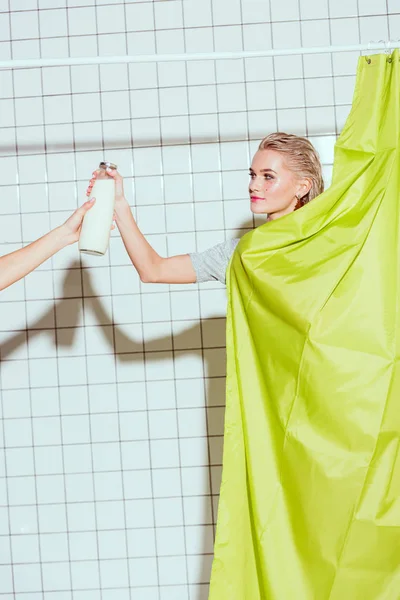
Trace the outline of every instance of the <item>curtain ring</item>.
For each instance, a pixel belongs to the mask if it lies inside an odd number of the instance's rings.
[[[367,55],[366,54],[365,59],[367,63],[367,64],[371,64],[371,58]],[[368,52],[369,52],[371,48],[370,47],[373,42],[374,41],[370,41],[368,42],[368,46],[367,48]]]
[[[384,51],[387,56],[386,62],[391,63],[392,61],[390,55],[390,45],[389,47],[390,41],[388,40],[379,40],[379,43],[383,43],[385,47],[384,50]]]
[[[383,49],[386,54],[387,50],[387,41],[382,39],[377,41],[379,42],[377,43],[379,43],[383,44],[384,48]]]
[[[385,41],[385,52],[387,55],[387,62],[390,63],[392,62],[392,60],[390,46],[390,40],[386,40],[388,41]]]
[[[386,46],[386,50],[387,56],[388,54],[387,61],[388,63],[392,63],[392,59],[390,45],[390,40],[388,40]]]

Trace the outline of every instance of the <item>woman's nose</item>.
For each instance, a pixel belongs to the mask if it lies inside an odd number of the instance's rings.
[[[255,177],[250,181],[250,185],[249,186],[250,191],[258,191],[262,189],[262,182],[260,177]]]

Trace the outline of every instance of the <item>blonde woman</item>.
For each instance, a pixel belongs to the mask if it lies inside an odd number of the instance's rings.
[[[86,202],[71,215],[64,224],[54,229],[39,239],[21,249],[0,257],[0,290],[3,290],[24,277],[64,247],[78,241],[83,219],[88,210],[94,205],[94,200],[90,200]]]
[[[268,222],[297,210],[323,192],[324,187],[318,154],[310,142],[305,138],[290,134],[278,132],[265,137],[261,142],[250,167],[250,182],[249,186],[250,208],[254,214],[265,214]],[[127,251],[134,266],[143,282],[166,283],[192,283],[216,280],[225,283],[225,272],[239,239],[231,240],[213,247],[201,253],[195,253],[173,256],[168,258],[162,257],[152,248],[138,228],[124,194],[122,177],[115,171],[108,169],[109,175],[115,178],[116,190],[115,220]],[[95,180],[95,176],[90,182],[87,192],[89,196]]]

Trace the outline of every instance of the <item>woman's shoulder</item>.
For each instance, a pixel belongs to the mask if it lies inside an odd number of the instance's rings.
[[[229,256],[232,254],[240,240],[240,238],[233,238],[221,243],[214,247],[214,248],[218,248],[223,252],[229,255]]]

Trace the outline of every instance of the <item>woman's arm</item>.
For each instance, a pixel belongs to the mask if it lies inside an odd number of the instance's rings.
[[[161,257],[147,241],[137,226],[128,203],[124,195],[123,180],[119,173],[109,168],[106,172],[114,178],[116,187],[115,220],[121,235],[124,244],[130,258],[140,277],[142,282],[163,283],[196,283],[196,274],[189,255],[187,254],[174,256],[169,258]],[[94,173],[87,192],[89,195],[95,181],[96,173]]]
[[[0,290],[3,290],[28,274],[60,250],[78,240],[83,219],[85,214],[94,205],[94,201],[87,201],[85,204],[75,211],[64,224],[56,228],[37,240],[23,248],[6,255],[0,257]]]

